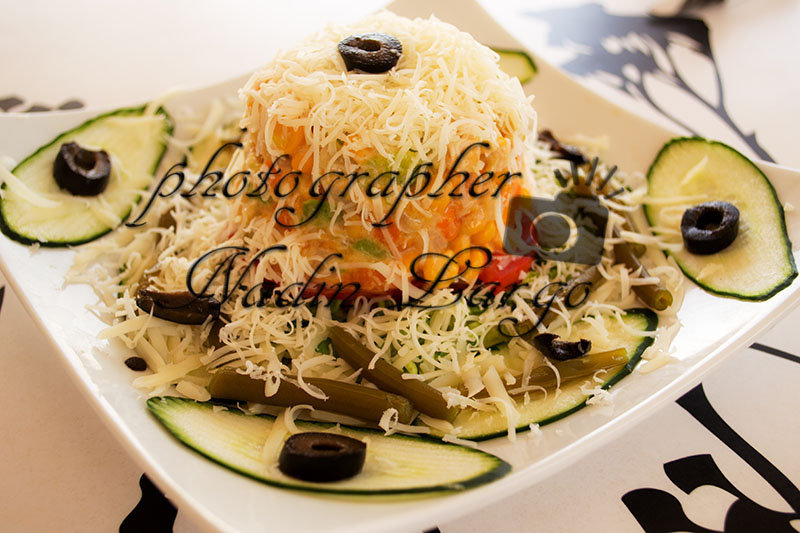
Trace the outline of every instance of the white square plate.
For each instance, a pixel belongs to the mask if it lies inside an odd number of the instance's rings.
[[[74,379],[113,433],[167,495],[195,519],[217,529],[244,531],[410,531],[427,527],[488,505],[552,474],[591,451],[698,382],[704,374],[727,355],[750,341],[791,309],[800,297],[800,280],[767,302],[751,303],[715,297],[691,286],[679,315],[683,326],[674,342],[678,362],[646,375],[635,373],[613,388],[614,412],[589,407],[544,429],[545,437],[537,441],[521,435],[516,444],[500,438],[480,445],[513,464],[513,472],[497,482],[460,494],[392,499],[319,496],[274,488],[230,472],[180,445],[147,413],[144,402],[131,385],[131,375],[120,359],[101,351],[96,335],[105,325],[84,308],[97,300],[88,286],[61,286],[74,254],[72,250],[44,249],[36,251],[3,237],[0,241],[0,266],[35,321],[53,343]],[[611,142],[605,160],[629,171],[645,171],[663,143],[675,135],[602,99],[537,57],[538,74],[526,88],[534,93],[540,125],[561,134],[607,135]],[[476,3],[423,0],[400,0],[389,7],[404,16],[435,16],[473,34],[481,43],[508,49],[523,48]],[[99,112],[99,110],[47,114],[0,116],[0,138],[4,139],[3,152],[19,160],[40,145]],[[800,206],[800,191],[797,172],[758,161],[783,200]],[[211,97],[233,95],[245,77],[181,96],[173,105],[203,106]],[[800,219],[789,214],[787,222],[790,238],[800,243]]]

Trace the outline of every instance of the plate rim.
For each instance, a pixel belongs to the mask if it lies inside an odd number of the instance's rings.
[[[642,421],[660,407],[697,384],[713,369],[789,313],[800,300],[800,277],[784,290],[794,291],[766,317],[747,327],[744,334],[727,339],[669,383],[623,414],[606,421],[599,427],[542,459],[523,468],[516,469],[503,478],[487,485],[461,493],[429,497],[442,500],[425,511],[408,516],[392,516],[357,527],[347,527],[348,531],[371,531],[375,529],[404,531],[412,527],[423,527],[453,519],[487,506],[503,497],[525,489],[574,463]],[[221,530],[231,528],[223,519],[195,500],[138,442],[135,434],[104,397],[95,392],[96,387],[78,359],[70,357],[45,323],[43,316],[35,309],[29,295],[22,289],[4,257],[0,254],[0,267],[23,307],[58,355],[58,359],[69,369],[68,375],[106,426],[134,461],[178,507],[180,511],[205,526]],[[487,11],[473,0],[467,0],[461,8],[482,12],[486,21],[496,25],[517,43],[518,48],[532,55],[540,65],[557,72],[623,113],[634,116],[670,135],[681,134],[607,99],[525,47]],[[78,110],[55,111],[39,117],[94,115],[106,107],[92,107]],[[217,88],[248,76],[244,74],[195,89],[193,93]],[[791,170],[787,167],[754,160],[761,167]],[[400,0],[387,7],[415,4],[414,0]],[[6,113],[0,120],[13,117],[31,117],[22,113]],[[429,8],[441,4],[436,0],[426,3]],[[535,475],[524,474],[532,468],[538,469]],[[446,2],[441,2],[444,10],[448,9]]]

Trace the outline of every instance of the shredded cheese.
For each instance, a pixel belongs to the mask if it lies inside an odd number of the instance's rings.
[[[302,128],[308,151],[297,160],[312,163],[315,176],[331,168],[353,169],[361,148],[372,148],[395,167],[422,159],[437,162],[440,173],[463,139],[507,140],[509,160],[524,173],[530,190],[549,198],[562,190],[552,175],[555,168],[567,171],[568,165],[535,140],[536,115],[518,83],[499,72],[494,52],[475,43],[472,38],[434,19],[407,21],[382,12],[356,27],[332,27],[295,49],[285,52],[252,77],[242,92],[245,105],[245,148],[234,154],[224,176],[279,155],[285,147],[275,139],[277,128]],[[264,381],[264,393],[270,397],[287,378],[317,399],[326,396],[306,380],[314,376],[354,383],[362,373],[327,351],[323,342],[335,321],[324,296],[314,310],[308,306],[246,305],[239,292],[223,303],[224,323],[217,339],[209,339],[213,325],[190,326],[163,321],[139,310],[134,297],[143,284],[159,290],[185,290],[188,270],[205,252],[227,246],[245,246],[254,253],[275,245],[286,245],[286,252],[261,256],[245,274],[246,260],[235,264],[230,275],[252,289],[266,280],[280,280],[278,290],[311,275],[322,257],[313,248],[323,229],[280,232],[272,218],[249,216],[250,205],[239,198],[229,201],[173,195],[147,215],[144,228],[121,228],[78,252],[69,281],[92,283],[102,303],[93,309],[111,324],[99,338],[120,341],[145,358],[152,373],[133,380],[147,394],[172,388],[186,397],[204,399],[203,387],[215,370],[225,367]],[[529,384],[532,371],[544,365],[552,367],[560,393],[560,377],[555,367],[523,338],[512,338],[501,349],[485,349],[484,338],[505,319],[537,322],[541,310],[533,301],[554,282],[569,282],[586,267],[565,262],[542,261],[534,263],[507,306],[496,299],[478,313],[451,288],[442,288],[424,299],[428,308],[409,306],[395,308],[378,305],[384,296],[360,295],[347,312],[345,327],[381,359],[441,391],[450,406],[502,414],[512,440],[519,422],[518,402],[547,398],[553,390]],[[646,223],[624,230],[622,213],[635,213],[647,199],[643,176],[616,173],[608,187],[629,189],[604,203],[612,212],[607,229],[605,253],[598,267],[603,278],[585,302],[571,309],[558,299],[553,307],[551,328],[568,336],[582,319],[599,340],[608,337],[608,324],[620,320],[624,309],[637,306],[633,286],[663,281],[674,295],[675,304],[665,312],[646,370],[668,361],[669,341],[679,326],[674,315],[683,297],[683,278],[674,262],[658,251],[672,246],[669,235],[652,235]],[[347,72],[329,49],[362,26],[396,35],[404,44],[404,55],[396,69],[382,77]],[[347,232],[349,227],[370,223],[387,208],[355,186],[341,202],[334,202],[328,231]],[[342,262],[335,273],[339,280],[348,269],[370,269],[400,289],[405,299],[423,294],[396,263],[403,248],[388,235],[390,260]],[[642,243],[657,251],[642,258],[651,276],[645,278],[613,263],[614,229],[622,241]],[[171,139],[171,145],[184,149],[216,132],[230,114],[227,103],[216,103],[188,129],[191,139]],[[295,406],[279,415],[262,451],[268,464],[287,435],[298,431],[294,419],[306,406]],[[379,424],[386,432],[425,433],[429,428],[399,423],[396,409],[384,412]],[[415,228],[425,252],[442,250],[450,244],[425,225]],[[458,427],[423,416],[419,418],[455,443]],[[505,223],[501,201],[480,215],[502,231]],[[214,277],[214,263],[194,265],[198,287]],[[424,202],[407,202],[401,209],[404,223],[426,209]],[[158,227],[158,219],[168,211],[175,223],[169,228]],[[224,288],[218,277],[209,290],[222,301]],[[297,287],[286,290],[289,300],[301,294]],[[186,168],[187,184],[200,177]],[[609,170],[601,162],[597,170],[602,176]],[[288,206],[287,199],[279,199],[274,207]],[[524,393],[524,401],[510,396]],[[674,203],[692,201],[685,196]]]

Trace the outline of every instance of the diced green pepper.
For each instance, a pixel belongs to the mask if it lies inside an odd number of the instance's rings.
[[[355,242],[352,246],[352,248],[358,251],[377,259],[384,259],[389,256],[388,251],[374,240],[368,238],[364,238]]]
[[[315,351],[318,353],[329,355],[331,352],[331,342],[329,338],[326,338],[318,344]]]
[[[333,214],[329,204],[327,201],[319,208],[319,210],[310,221],[310,223],[318,227],[323,227],[329,224]],[[317,209],[318,201],[313,199],[309,199],[303,203],[302,210],[303,208],[303,221],[307,220],[315,211]]]

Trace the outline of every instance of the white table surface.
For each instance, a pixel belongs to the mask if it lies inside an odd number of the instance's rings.
[[[800,457],[796,445],[800,432],[800,356],[800,343],[795,334],[800,312],[796,310],[758,342],[787,352],[783,358],[750,348],[733,355],[702,383],[706,398],[729,427],[786,477],[781,496],[767,481],[775,479],[735,453],[736,445],[719,439],[690,413],[703,413],[694,397],[688,410],[674,403],[565,471],[497,505],[452,522],[436,524],[442,532],[529,531],[640,531],[644,530],[622,498],[636,489],[659,489],[675,497],[695,530],[755,531],[742,515],[766,527],[765,514],[734,514],[735,495],[707,484],[686,495],[665,473],[665,463],[686,464],[685,458],[708,453],[730,483],[759,506],[785,514],[779,523],[800,530],[800,510],[791,497],[800,485]],[[110,3],[75,0],[67,3],[5,3],[0,23],[0,101],[14,96],[21,101],[11,110],[20,112],[35,104],[52,108],[75,98],[88,107],[121,105],[148,97],[176,84],[190,87],[210,83],[254,69],[276,51],[261,36],[264,31],[278,32],[287,43],[328,20],[352,20],[381,4],[373,2],[310,2],[287,4],[175,0]],[[68,377],[9,287],[5,288],[0,317],[0,439],[0,531],[116,531],[140,499],[140,471],[98,419]],[[800,54],[800,3],[789,1],[731,1],[697,13],[709,26],[711,47],[724,91],[724,108],[742,133],[757,132],[757,143],[779,163],[800,168],[796,123],[800,115],[798,58]],[[643,15],[652,2],[605,1],[609,30],[592,48],[581,41],[580,27],[566,28],[535,14],[554,9],[577,9],[582,2],[511,2],[485,4],[497,19],[540,56],[577,70],[575,59],[591,54],[593,58],[638,43],[630,17]],[[752,151],[737,133],[694,99],[679,96],[655,78],[649,87],[655,102],[698,132]],[[581,73],[581,80],[656,120],[667,120],[649,104],[625,92],[626,69],[614,75]],[[708,59],[691,53],[682,55],[678,69],[698,95],[714,100]],[[178,511],[173,530],[183,532],[199,530]],[[674,514],[660,518],[645,531],[667,531]],[[166,521],[154,517],[148,531],[170,530],[169,508]],[[99,77],[114,88],[113,92],[92,90],[91,82]],[[70,21],[93,19],[91,32],[77,30]]]

